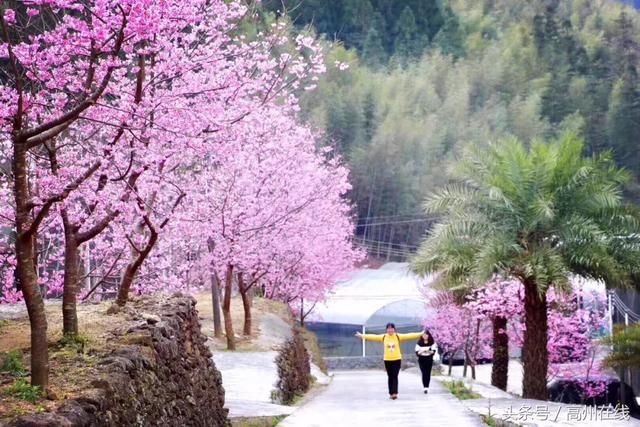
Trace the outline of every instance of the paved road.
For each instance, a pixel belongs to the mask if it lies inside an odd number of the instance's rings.
[[[287,415],[294,411],[296,407],[274,404],[271,400],[271,393],[275,388],[278,377],[275,359],[277,352],[271,351],[267,352],[215,352],[213,358],[217,368],[221,371],[225,393],[225,405],[229,410],[230,418],[241,417],[249,417]],[[317,379],[319,383],[326,383],[329,379],[322,374],[316,366],[312,364],[312,373]]]
[[[387,393],[386,376],[383,371],[338,371],[327,389],[282,421],[278,426],[283,427],[351,427],[355,426],[380,427],[423,427],[427,425],[438,425],[462,427],[469,426],[483,426],[479,416],[466,409],[460,402],[441,386],[438,381],[433,381],[428,395],[423,395],[419,376],[413,372],[401,371],[400,378],[399,399],[395,401],[390,400]]]
[[[221,371],[223,383],[225,390],[225,406],[230,409],[229,417],[254,416],[271,416],[287,414],[292,412],[293,408],[273,404],[269,398],[277,380],[277,368],[274,361],[277,352],[271,352],[220,352],[214,353],[213,358],[217,368]]]
[[[275,388],[278,377],[276,362],[277,351],[234,352],[213,350],[213,359],[222,376],[223,384],[225,391],[225,405],[229,410],[229,418],[288,415],[294,411],[295,407],[276,404],[272,403],[271,394]],[[284,342],[292,335],[291,326],[279,317],[269,312],[260,316],[260,337],[258,341],[261,348],[268,348],[275,349]],[[330,380],[312,363],[311,374],[315,376],[319,384],[326,384]]]

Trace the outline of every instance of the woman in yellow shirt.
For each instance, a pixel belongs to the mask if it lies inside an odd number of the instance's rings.
[[[400,370],[402,357],[400,343],[406,340],[411,340],[419,338],[423,332],[398,334],[393,323],[386,324],[386,334],[362,334],[358,332],[355,335],[359,338],[366,340],[382,342],[384,346],[384,354],[383,358],[388,378],[388,387],[390,398],[394,400],[398,397],[398,377]]]

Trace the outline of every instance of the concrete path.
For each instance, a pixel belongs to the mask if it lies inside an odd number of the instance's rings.
[[[271,393],[277,380],[277,370],[274,360],[277,353],[273,352],[216,352],[213,357],[216,367],[220,370],[225,390],[225,406],[230,409],[229,417],[262,416],[272,416],[292,413],[292,409],[285,406],[273,404],[270,399]]]
[[[225,390],[225,405],[229,410],[230,418],[241,417],[274,416],[291,414],[296,407],[274,404],[271,400],[271,394],[278,380],[277,367],[275,363],[276,351],[267,352],[216,352],[213,356],[216,367],[220,370]],[[329,384],[329,378],[322,373],[313,363],[310,372],[316,377],[319,384]]]
[[[275,389],[278,378],[276,361],[277,350],[292,334],[291,325],[274,314],[266,313],[259,317],[259,329],[260,333],[257,342],[259,349],[272,349],[268,351],[240,352],[219,351],[212,350],[214,362],[221,373],[225,392],[225,407],[229,409],[229,418],[244,417],[257,417],[287,415],[293,412],[297,408],[290,406],[285,406],[273,403],[271,399],[272,393]],[[328,384],[331,380],[315,365],[311,363],[311,373],[316,379],[318,384]]]
[[[499,398],[497,399],[470,399],[462,402],[467,408],[479,414],[491,415],[495,418],[511,422],[521,426],[550,427],[568,426],[581,427],[640,427],[640,421],[633,418],[626,419],[623,414],[612,410],[597,409],[580,405],[573,405],[528,399],[512,398]]]
[[[355,426],[380,427],[398,426],[407,427],[422,427],[426,425],[440,425],[461,427],[470,426],[483,426],[480,417],[468,410],[438,382],[434,380],[428,395],[423,394],[419,376],[413,372],[401,371],[400,376],[399,399],[395,401],[390,400],[387,393],[386,374],[382,371],[336,371],[331,384],[315,398],[283,420],[278,426],[285,427],[351,427]]]
[[[487,415],[490,411],[493,416],[522,425],[543,427],[550,426],[578,426],[582,427],[603,425],[614,426],[635,426],[640,427],[640,421],[632,418],[626,421],[617,418],[621,418],[620,414],[613,411],[597,410],[581,405],[574,405],[551,402],[543,402],[521,398],[523,370],[522,365],[518,360],[510,360],[509,365],[509,373],[507,389],[508,394],[490,385],[492,364],[483,364],[476,367],[476,381],[462,377],[463,366],[453,366],[452,379],[460,379],[470,388],[482,395],[483,399],[466,400],[462,403],[471,410],[479,414]],[[443,372],[447,372],[448,366],[442,366]],[[448,380],[446,375],[441,379]]]
[[[522,395],[522,387],[523,369],[522,364],[517,360],[513,359],[509,361],[509,371],[507,389],[508,392],[516,395]],[[491,376],[492,364],[489,364],[476,365],[476,383],[491,384]],[[463,366],[453,366],[452,372],[452,376],[462,380]],[[442,367],[442,372],[446,374],[448,371],[448,366],[444,365]],[[467,374],[469,378],[471,376],[470,367]]]
[[[269,352],[220,352],[214,353],[213,359],[222,376],[223,384],[225,391],[225,405],[229,410],[229,417],[273,416],[290,414],[295,408],[287,406],[273,404],[271,400],[271,393],[277,380],[277,368],[274,360],[277,354],[274,350]]]
[[[550,427],[564,426],[587,427],[609,426],[614,427],[640,427],[640,421],[632,418],[624,419],[623,414],[612,410],[596,409],[580,405],[574,405],[552,402],[546,402],[528,399],[523,399],[510,393],[505,392],[493,386],[467,378],[462,380],[466,386],[482,396],[480,399],[472,399],[461,401],[464,406],[477,414],[488,415],[523,426]],[[452,379],[444,376],[438,376],[436,381],[448,381]]]

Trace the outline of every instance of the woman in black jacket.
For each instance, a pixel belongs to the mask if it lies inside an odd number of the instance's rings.
[[[430,382],[432,365],[434,357],[437,353],[437,346],[432,336],[428,330],[424,330],[422,335],[418,340],[415,349],[419,365],[422,375],[422,381],[424,389],[424,393],[427,394]]]

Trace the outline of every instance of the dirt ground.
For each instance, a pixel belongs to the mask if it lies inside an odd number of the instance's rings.
[[[237,296],[232,298],[231,305],[231,314],[234,332],[236,340],[237,351],[267,351],[273,349],[263,346],[259,338],[261,333],[266,331],[261,331],[260,326],[262,317],[266,314],[274,314],[289,323],[293,322],[288,307],[284,304],[262,298],[253,298],[252,303],[252,329],[250,337],[243,335],[244,313],[241,297]],[[223,337],[219,339],[214,337],[213,321],[212,300],[210,292],[204,292],[193,295],[197,302],[196,306],[199,312],[201,321],[202,331],[205,335],[211,338],[211,346],[212,350],[225,351],[227,348],[227,342],[224,333],[224,319],[222,319]]]
[[[231,305],[231,313],[239,350],[254,350],[255,344],[251,344],[259,335],[260,320],[263,314],[268,313],[275,314],[291,323],[290,314],[285,304],[261,298],[254,298],[252,307],[253,321],[252,333],[250,337],[242,336],[244,315],[241,298],[233,297]],[[106,315],[106,310],[111,306],[111,302],[83,303],[78,305],[78,311],[80,335],[87,338],[95,344],[102,343],[105,337],[104,330],[111,330],[118,326],[118,321],[126,323],[125,316],[111,315]],[[11,317],[7,316],[0,323],[0,352],[15,350],[28,351],[30,342],[29,323],[25,307],[15,306],[11,308]],[[214,339],[212,302],[210,293],[204,292],[194,295],[201,320],[203,333],[213,339],[215,349],[226,350],[226,338]],[[59,301],[47,301],[46,309],[48,322],[48,333],[50,345],[55,345],[62,337],[62,321],[61,306]],[[2,313],[5,308],[0,305],[0,319],[3,319]],[[130,303],[135,308],[136,299]]]
[[[125,312],[106,315],[110,302],[82,304],[78,306],[78,314],[80,329],[79,339],[73,342],[62,341],[62,321],[61,306],[58,301],[47,302],[46,310],[48,321],[50,375],[50,388],[32,403],[7,394],[8,388],[20,380],[29,381],[28,371],[30,363],[29,351],[30,335],[29,324],[26,312],[17,312],[13,306],[12,319],[4,319],[0,324],[0,369],[4,363],[9,352],[15,352],[25,370],[23,374],[0,372],[0,419],[33,412],[51,410],[64,399],[71,397],[86,385],[93,376],[95,363],[105,351],[105,342],[115,334],[124,333],[134,322]],[[133,301],[131,307],[134,311],[136,302]]]
[[[94,375],[94,366],[106,350],[105,344],[111,338],[125,332],[133,324],[139,299],[133,298],[124,311],[116,314],[106,314],[112,302],[78,304],[78,313],[80,329],[80,342],[62,343],[62,322],[61,305],[59,301],[49,300],[46,305],[50,354],[50,389],[33,403],[9,395],[6,390],[19,379],[29,380],[28,374],[17,375],[1,372],[4,359],[9,351],[17,351],[21,362],[27,372],[30,364],[28,349],[30,344],[29,323],[25,308],[18,305],[0,307],[0,424],[2,419],[26,413],[51,410],[62,400],[74,396]],[[289,310],[285,304],[261,298],[254,298],[252,304],[252,332],[250,336],[243,336],[244,312],[240,296],[232,298],[231,311],[236,339],[237,351],[265,351],[272,350],[268,336],[278,332],[269,330],[269,325],[274,323],[274,317],[278,324],[294,324]],[[210,345],[212,351],[226,351],[227,344],[225,336],[219,339],[214,337],[211,293],[206,292],[194,295],[200,316],[203,333],[211,338]],[[311,349],[317,349],[317,343],[304,336],[312,342]],[[310,350],[316,360],[320,351]],[[261,323],[265,330],[261,331]]]

